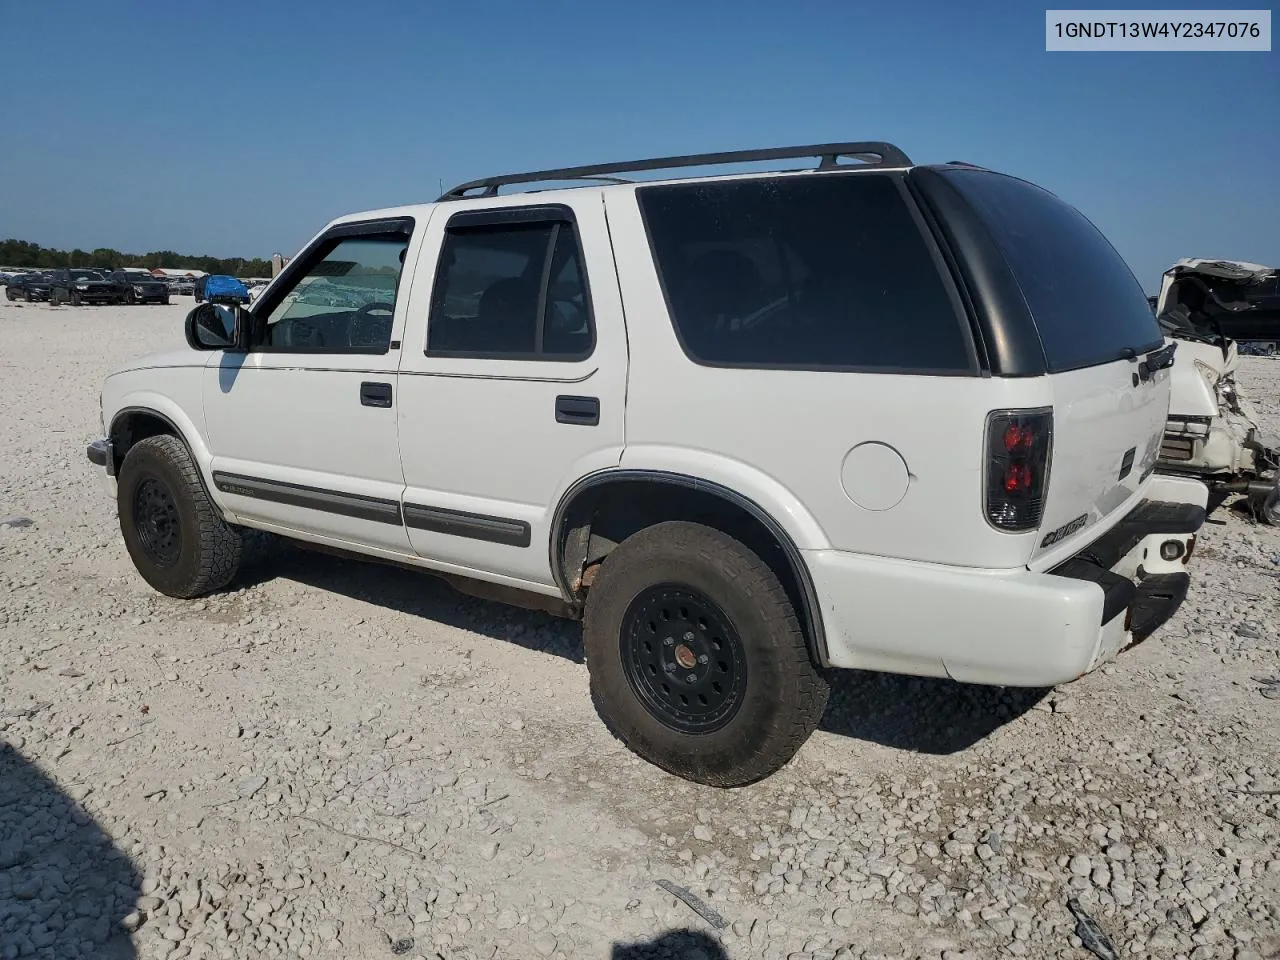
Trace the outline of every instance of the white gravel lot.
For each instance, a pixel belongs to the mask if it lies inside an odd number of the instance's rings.
[[[1280,953],[1280,534],[1223,507],[1204,528],[1189,602],[1168,626],[1110,666],[1058,691],[1001,690],[878,675],[840,674],[824,726],[787,769],[762,784],[729,793],[688,784],[638,762],[609,736],[590,705],[577,625],[466,598],[427,576],[309,553],[268,538],[256,539],[238,583],[208,601],[178,602],[154,594],[134,572],[84,444],[98,433],[97,390],[106,372],[133,355],[181,345],[187,297],[168,307],[79,308],[0,304],[0,959],[338,957],[851,960],[855,958],[1087,958],[1066,901],[1075,896],[1126,958],[1262,960]],[[1242,386],[1280,431],[1280,361],[1246,358]],[[721,930],[656,883],[685,887],[725,922]]]

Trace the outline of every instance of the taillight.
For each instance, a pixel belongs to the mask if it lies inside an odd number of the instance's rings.
[[[1052,442],[1052,408],[1040,408],[1029,410],[996,411],[989,414],[986,433],[985,506],[988,521],[999,529],[1013,531],[1034,529],[1040,525],[1047,490]]]

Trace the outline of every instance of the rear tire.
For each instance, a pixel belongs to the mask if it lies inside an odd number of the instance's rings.
[[[809,657],[803,633],[785,590],[768,566],[743,544],[723,532],[698,524],[674,520],[649,527],[627,538],[604,561],[588,594],[583,634],[593,700],[604,723],[633,753],[684,779],[720,787],[743,786],[765,778],[785,765],[818,726],[827,702],[829,686]]]
[[[128,451],[118,477],[118,509],[120,525],[125,544],[137,570],[152,587],[167,596],[187,599],[203,595],[227,586],[238,572],[242,543],[239,532],[225,522],[207,496],[195,464],[180,438],[163,434],[142,440]]]
[[[1269,525],[1280,526],[1280,487],[1275,487],[1267,494],[1258,498],[1253,505],[1255,516],[1262,520]]]
[[[7,287],[6,288],[6,297],[8,301],[12,302],[16,300],[17,296],[13,290]]]

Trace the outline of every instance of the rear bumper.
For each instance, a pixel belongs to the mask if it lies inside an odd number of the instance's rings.
[[[1187,569],[1197,531],[1203,522],[1206,488],[1197,481],[1157,477],[1144,501],[1113,529],[1071,559],[1048,572],[959,568],[830,551],[805,552],[821,607],[830,666],[947,677],[967,682],[1016,686],[1049,686],[1071,681],[1105,663],[1133,641],[1144,639],[1171,616],[1186,594],[1190,579]]]

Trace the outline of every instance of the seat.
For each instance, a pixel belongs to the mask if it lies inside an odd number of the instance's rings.
[[[533,353],[536,348],[538,290],[536,285],[518,277],[498,280],[489,286],[479,298],[476,322],[482,337],[478,346],[481,350],[499,353]]]
[[[689,306],[678,319],[682,333],[693,352],[698,355],[723,354],[726,338],[733,340],[732,322],[759,308],[762,298],[762,278],[756,263],[744,254],[731,250],[716,250],[697,256],[685,270],[686,294],[682,301]]]

